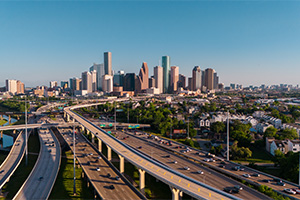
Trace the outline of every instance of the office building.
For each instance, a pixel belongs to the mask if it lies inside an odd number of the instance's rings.
[[[135,83],[137,78],[135,73],[127,73],[124,78],[123,89],[123,91],[135,91]]]
[[[214,88],[214,76],[215,70],[210,68],[207,68],[205,71],[205,85],[208,90],[213,90]]]
[[[92,76],[90,72],[86,71],[87,72],[83,72],[82,75],[82,90],[86,90],[87,92],[87,94],[92,93]]]
[[[177,91],[178,89],[179,73],[179,68],[180,67],[174,66],[171,67],[170,80],[170,84],[171,92],[173,93]]]
[[[186,88],[186,76],[182,75],[184,74],[179,74],[179,77],[178,88]]]
[[[155,83],[155,87],[159,89],[159,93],[163,93],[163,68],[159,66],[155,66],[157,67],[154,67],[154,75]]]
[[[75,78],[71,78],[70,81],[70,88],[72,91],[81,90],[81,79],[77,78],[73,77]]]
[[[103,87],[103,91],[107,93],[113,92],[113,76],[111,75],[104,75],[103,77],[103,81],[102,85]]]
[[[118,71],[118,73],[116,74],[114,74],[113,79],[113,86],[123,86],[124,79],[125,73],[124,71]]]
[[[168,93],[169,91],[169,85],[170,81],[169,83],[170,73],[170,57],[168,56],[163,56],[162,59],[163,75],[163,91],[164,93]]]
[[[68,88],[68,81],[61,81],[61,88],[65,89]]]
[[[105,52],[104,55],[104,65],[105,75],[112,75],[112,56],[111,52]]]
[[[201,90],[202,82],[201,78],[202,76],[202,72],[200,68],[200,66],[195,66],[192,72],[192,77],[193,81],[192,88],[193,91]]]
[[[90,68],[90,72],[94,71],[95,69],[97,74],[96,77],[97,80],[96,81],[97,89],[95,89],[101,91],[102,89],[102,82],[104,81],[102,81],[104,74],[105,76],[104,64],[102,63],[103,64],[98,64],[94,63]]]
[[[188,79],[188,90],[192,91],[193,89],[193,79],[194,78],[190,77]]]
[[[202,90],[203,91],[204,91],[203,88],[205,85],[205,70],[204,70],[200,72],[202,72],[201,80]]]
[[[96,92],[97,90],[97,71],[95,70],[94,69],[91,73],[90,71],[91,75],[92,88],[92,92]]]
[[[6,91],[12,93],[13,95],[17,93],[17,80],[6,80]]]
[[[139,74],[137,81],[136,88],[136,92],[138,93],[145,92],[145,90],[149,88],[149,72],[148,67],[146,62],[143,62]]]
[[[50,81],[50,88],[54,88],[58,86],[58,85],[57,81]]]
[[[149,79],[149,88],[155,87],[155,80],[154,76],[151,76]]]
[[[17,94],[24,94],[25,92],[25,86],[23,82],[22,84],[22,82],[18,80],[17,83]]]
[[[219,80],[219,76],[218,78],[216,71],[214,74],[214,89],[218,89]]]

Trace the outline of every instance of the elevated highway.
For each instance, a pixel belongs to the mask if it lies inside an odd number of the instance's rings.
[[[100,128],[71,110],[78,108],[89,106],[90,105],[80,105],[76,106],[70,107],[63,109],[66,114],[67,120],[73,119],[73,121],[76,121],[81,124],[83,128],[87,129],[87,132],[92,134],[93,140],[97,137],[100,149],[103,141],[108,147],[108,159],[111,160],[111,150],[114,150],[119,156],[121,161],[120,164],[121,173],[124,169],[124,158],[128,161],[139,168],[140,176],[140,190],[143,191],[145,186],[145,172],[146,172],[163,182],[170,186],[173,195],[173,199],[176,200],[180,198],[180,194],[183,192],[197,199],[217,199],[221,200],[230,199],[239,199],[239,198],[219,190],[188,177],[183,174],[169,168],[159,163],[140,153],[134,149],[115,138],[111,135],[107,133]]]
[[[41,128],[59,127],[76,126],[78,125],[78,123],[71,123],[73,122],[67,123],[64,122],[60,123],[44,123],[32,124],[28,124],[27,127],[28,129]],[[0,127],[0,131],[9,130],[17,130],[24,129],[26,128],[25,124],[21,124],[19,125],[15,125]]]

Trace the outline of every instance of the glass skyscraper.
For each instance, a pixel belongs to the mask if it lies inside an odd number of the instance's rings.
[[[162,59],[163,75],[163,91],[164,93],[168,93],[169,91],[169,85],[170,81],[169,83],[170,73],[170,57],[168,56],[163,56]]]

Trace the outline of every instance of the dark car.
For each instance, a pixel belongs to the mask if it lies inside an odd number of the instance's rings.
[[[110,185],[109,188],[111,189],[115,189],[114,185]]]
[[[88,160],[87,165],[90,165],[90,161],[89,162]]]
[[[230,193],[231,194],[235,193],[239,193],[240,190],[238,188],[232,187],[226,187],[225,186],[224,191]]]
[[[219,165],[220,168],[225,168],[225,165]]]
[[[167,155],[164,157],[169,158],[170,158],[170,155]]]
[[[268,179],[264,179],[263,182],[268,183],[270,183],[270,180]]]
[[[107,175],[107,178],[110,178],[111,176],[111,174],[109,172]]]
[[[285,186],[285,183],[281,182],[277,182],[276,185],[283,186]]]

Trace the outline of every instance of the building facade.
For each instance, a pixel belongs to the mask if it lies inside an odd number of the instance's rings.
[[[201,72],[200,66],[195,66],[193,69],[192,73],[192,77],[193,81],[192,88],[193,91],[201,90],[202,82],[202,70]]]
[[[159,66],[155,66],[157,67],[154,67],[154,75],[155,83],[155,87],[159,89],[159,93],[163,93],[163,68]]]
[[[105,75],[112,75],[112,56],[111,52],[105,52],[104,55],[104,65]]]
[[[164,93],[168,93],[169,91],[169,85],[170,81],[169,83],[170,73],[170,57],[168,56],[163,56],[162,59],[163,75],[163,91]]]
[[[179,67],[177,66],[172,66],[171,69],[170,81],[170,85],[171,91],[172,93],[177,91],[178,89],[179,73]]]

